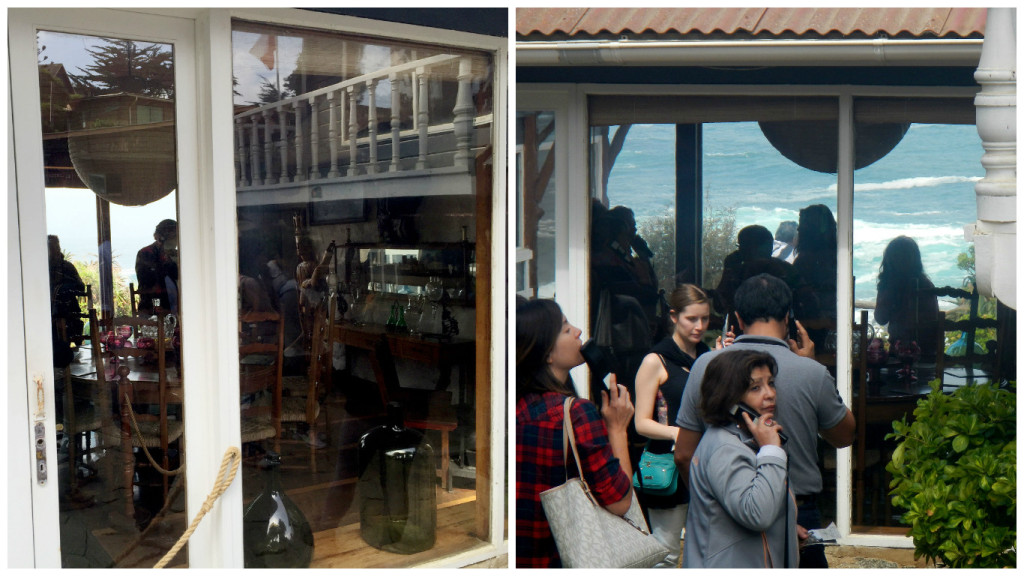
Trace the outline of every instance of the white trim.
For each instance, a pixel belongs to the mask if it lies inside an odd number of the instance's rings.
[[[9,44],[18,48],[9,55],[10,79],[35,79],[38,75],[35,48],[35,33],[37,29],[64,31],[71,33],[132,38],[175,44],[177,103],[178,117],[190,117],[195,97],[188,91],[194,87],[192,55],[192,22],[160,16],[143,16],[122,11],[101,9],[85,11],[42,9],[12,9],[9,13]],[[21,272],[21,287],[25,326],[49,326],[48,280],[44,236],[46,232],[45,195],[34,192],[45,190],[40,124],[35,114],[14,113],[17,160],[17,188],[21,260],[28,265]],[[32,481],[32,529],[35,535],[35,567],[60,567],[59,509],[53,405],[52,350],[42,330],[24,331],[19,341],[25,348],[25,371],[20,376],[26,387],[27,398],[35,398],[33,379],[37,376],[44,379],[47,459],[50,464],[50,479],[44,487]],[[194,173],[194,159],[179,151],[194,149],[190,144],[195,141],[194,128],[184,121],[176,125],[179,156],[179,174]],[[12,93],[11,110],[38,110],[39,82],[21,81],[20,89]],[[179,176],[179,198],[195,193],[195,184]],[[186,226],[181,231],[181,243],[186,246],[193,241]],[[186,325],[185,342],[192,332]],[[15,473],[24,474],[26,469],[19,466]],[[28,406],[29,419],[36,407]],[[34,465],[26,468],[34,477]]]
[[[778,85],[734,84],[718,86],[714,85],[659,85],[637,84],[578,84],[579,89],[586,95],[615,95],[628,94],[655,95],[682,95],[749,96],[753,94],[760,96],[799,96],[803,97],[824,96],[836,97],[848,93],[855,97],[974,97],[980,89],[978,86],[905,86],[841,85]],[[524,84],[523,87],[548,86],[548,84]]]
[[[25,530],[25,519],[33,516],[33,479],[24,471],[32,470],[33,462],[31,428],[26,387],[13,384],[28,381],[26,358],[25,322],[23,307],[20,225],[18,215],[17,172],[15,162],[14,129],[8,129],[8,163],[7,242],[8,282],[0,287],[0,292],[6,292],[8,346],[0,346],[0,360],[7,365],[8,458],[2,463],[6,470],[8,510],[7,515],[7,555],[9,568],[31,568],[35,566],[34,547],[35,530]],[[8,106],[8,127],[14,127],[13,106]],[[8,96],[13,102],[11,76],[8,76]]]
[[[882,38],[863,40],[702,40],[680,41],[613,40],[517,41],[517,66],[548,67],[626,66],[818,66],[836,67],[849,66],[976,66],[980,57],[982,39],[923,39],[907,40]]]
[[[187,310],[190,322],[195,325],[196,338],[183,339],[185,363],[193,376],[185,380],[189,411],[185,423],[186,439],[192,439],[190,449],[185,451],[189,485],[188,518],[195,516],[213,485],[224,452],[230,446],[241,446],[237,392],[238,388],[237,308],[228,304],[237,301],[237,266],[232,93],[231,24],[227,10],[201,11],[197,24],[195,59],[196,77],[194,93],[199,96],[193,129],[198,131],[195,177],[198,181],[197,194],[179,197],[181,220],[180,228],[196,246],[190,252],[189,268],[181,271],[182,282],[194,278],[195,284],[184,294],[191,295]],[[240,471],[232,484],[204,519],[190,540],[189,561],[191,567],[243,567],[241,521],[243,512]],[[211,407],[198,414],[194,406]],[[200,438],[206,450],[195,450]],[[181,238],[182,250],[188,250],[185,238]]]
[[[837,188],[837,303],[837,347],[836,373],[843,376],[837,384],[841,387],[839,391],[849,409],[852,402],[852,307],[854,287],[852,283],[853,235],[854,169],[855,152],[853,114],[853,97],[847,93],[839,97]],[[836,518],[841,536],[850,535],[852,514],[852,449],[848,447],[838,451],[836,458],[836,483],[837,505]]]
[[[360,35],[390,40],[400,40],[423,43],[435,46],[442,45],[495,52],[502,51],[507,55],[509,39],[505,38],[451,30],[445,30],[417,25],[389,22],[349,16],[289,8],[275,9],[230,9],[231,17],[253,21],[259,21],[277,25],[311,27],[319,29]]]
[[[509,126],[508,84],[509,62],[507,43],[492,52],[494,72],[493,109],[495,117],[492,132],[492,151],[491,260],[490,375],[490,428],[490,537],[491,549],[483,556],[471,556],[476,562],[508,552],[508,545],[504,531],[507,524],[507,496],[505,484],[509,455],[515,453],[508,450],[508,421],[504,418],[509,406],[509,379],[506,367],[508,340],[505,332],[498,327],[508,324],[505,304],[513,291],[504,270],[514,265],[509,256],[510,246],[506,243],[509,233],[514,234],[515,226],[508,223],[508,205],[515,200],[509,192],[508,159],[510,149],[508,144],[512,136]],[[446,565],[456,561],[453,557]]]

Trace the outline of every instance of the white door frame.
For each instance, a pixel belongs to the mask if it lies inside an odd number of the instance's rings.
[[[49,326],[48,270],[44,237],[46,232],[42,144],[38,112],[40,102],[35,33],[39,29],[82,34],[127,38],[174,44],[178,164],[179,237],[184,257],[181,270],[183,292],[194,295],[188,314],[191,320],[183,325],[184,360],[193,376],[184,384],[191,425],[217,416],[216,408],[199,404],[206,370],[201,361],[203,338],[198,320],[206,316],[200,286],[208,285],[202,275],[197,248],[202,244],[197,212],[199,193],[197,177],[197,123],[188,120],[196,117],[195,23],[192,19],[117,10],[41,9],[12,9],[9,13],[9,83],[19,88],[11,92],[11,112],[13,143],[8,156],[12,182],[8,205],[16,204],[9,217],[14,233],[9,251],[9,269],[20,293],[9,295],[9,305],[24,313],[16,316],[10,332],[17,358],[9,364],[9,397],[11,412],[12,439],[24,445],[36,415],[36,380],[41,380],[44,393],[42,418],[46,428],[46,457],[51,469],[48,482],[42,486],[33,480],[27,494],[21,478],[15,481],[9,494],[9,517],[21,519],[21,530],[32,534],[18,536],[27,546],[10,551],[10,564],[55,567],[60,565],[59,513],[53,399],[52,350],[44,330],[24,330],[27,326]],[[186,454],[192,498],[187,500],[190,514],[201,504],[202,466],[194,462],[204,453],[216,450],[208,443],[197,442]],[[16,459],[8,475],[22,475],[35,466]],[[31,531],[24,531],[24,519],[31,518]],[[24,458],[21,446],[14,451]],[[14,333],[15,326],[21,326],[21,333]]]
[[[975,94],[978,87],[932,87],[821,85],[794,86],[720,85],[579,84],[538,83],[516,85],[517,109],[551,109],[568,102],[569,109],[564,115],[568,126],[560,124],[561,117],[556,117],[556,133],[561,142],[564,134],[570,148],[569,164],[559,165],[558,170],[568,182],[568,199],[559,199],[556,205],[571,210],[589,210],[589,206],[580,206],[588,197],[589,156],[587,98],[593,94],[682,95],[744,95],[831,96],[837,98],[841,122],[839,152],[844,164],[837,174],[838,291],[837,300],[851,304],[838,307],[837,370],[841,395],[849,407],[852,401],[852,360],[851,355],[853,286],[849,279],[852,275],[853,178],[852,161],[852,100],[857,97],[963,97]],[[586,260],[589,256],[587,226],[584,218],[584,224],[562,228],[567,233],[559,235],[556,253],[574,256],[566,263],[556,259],[556,283],[561,295],[564,286],[580,297],[568,299],[561,304],[569,318],[571,310],[585,320],[588,303]],[[852,449],[844,448],[837,452],[837,526],[843,536],[839,543],[866,546],[913,547],[909,537],[852,533]],[[587,382],[583,365],[572,375],[577,382]]]
[[[24,477],[32,468],[29,435],[34,407],[27,404],[35,392],[29,373],[52,377],[50,344],[39,334],[26,334],[24,326],[49,325],[49,299],[25,294],[48,294],[45,243],[38,237],[45,228],[43,196],[17,192],[44,189],[38,109],[39,97],[34,32],[40,22],[45,29],[175,43],[177,117],[179,241],[183,256],[180,270],[183,293],[190,295],[183,330],[183,362],[187,365],[185,437],[193,439],[185,452],[188,480],[187,516],[193,519],[211,489],[226,447],[240,445],[237,356],[237,310],[223,304],[237,299],[236,217],[233,138],[231,21],[234,17],[485,50],[494,56],[494,131],[491,275],[492,325],[490,373],[492,409],[490,539],[485,546],[431,563],[451,567],[469,564],[507,552],[504,476],[507,465],[506,438],[501,427],[507,404],[503,357],[507,339],[503,327],[508,290],[502,279],[507,265],[507,109],[508,39],[446,30],[441,37],[436,29],[288,9],[262,10],[202,9],[12,9],[9,13],[9,45],[20,48],[9,56],[9,81],[32,78],[11,99],[9,141],[9,227],[8,269],[13,282],[7,301],[11,309],[9,382],[8,406],[26,408],[12,411],[8,426],[12,447],[8,480],[9,566],[59,567],[58,499],[56,482],[40,487]],[[190,567],[243,567],[241,526],[242,510],[241,482],[233,482],[189,539]],[[48,461],[56,461],[52,408],[47,416]],[[25,518],[31,518],[32,531],[24,530]],[[52,381],[43,386],[52,394]]]

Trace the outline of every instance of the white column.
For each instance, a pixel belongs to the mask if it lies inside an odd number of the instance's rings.
[[[319,104],[316,96],[309,97],[310,109],[310,139],[311,165],[310,180],[316,180],[320,178],[319,165],[319,147],[320,143],[319,136]]]
[[[273,113],[273,109],[265,109],[262,114],[264,121],[264,158],[266,169],[266,173],[265,184],[275,184],[279,181],[273,171],[273,146],[271,117]]]
[[[416,169],[421,170],[426,169],[429,116],[429,109],[428,105],[429,95],[428,77],[425,68],[418,68],[416,72],[419,96],[418,99],[418,107],[416,111],[418,131],[418,144],[419,148]]]
[[[377,173],[377,162],[378,158],[377,141],[377,120],[376,91],[377,81],[372,79],[367,81],[368,103],[369,154],[369,163],[367,173],[372,174]]]
[[[248,178],[248,161],[245,144],[245,133],[243,119],[236,119],[235,122],[237,143],[236,150],[236,156],[238,164],[238,168],[236,186],[240,188],[246,186],[250,185],[251,181]]]
[[[280,128],[279,149],[281,166],[279,180],[280,183],[288,183],[292,181],[288,172],[288,152],[289,148],[288,129],[287,112],[284,105],[278,105],[277,112]]]
[[[340,105],[340,91],[331,91],[326,94],[329,112],[329,121],[328,132],[330,155],[330,168],[328,174],[328,178],[335,178],[340,176],[338,168],[338,153],[340,133],[337,119]]]
[[[349,143],[350,161],[348,175],[353,176],[358,175],[357,158],[357,139],[358,133],[357,106],[355,90],[355,86],[348,86],[349,112]]]
[[[475,110],[471,92],[472,66],[471,58],[467,56],[462,56],[459,61],[458,88],[454,113],[454,133],[456,140],[454,166],[468,170],[473,169],[473,159],[470,152],[472,139],[473,121]]]
[[[304,105],[301,100],[295,100],[292,105],[295,115],[295,136],[294,145],[296,157],[296,173],[294,179],[295,182],[307,181],[307,177],[304,154],[304,132],[303,127],[302,112]]]
[[[988,8],[983,52],[974,78],[982,87],[975,100],[978,130],[985,151],[981,159],[986,175],[975,185],[978,222],[965,227],[965,237],[975,242],[978,289],[981,294],[995,297],[1011,308],[1016,309],[1016,73],[1015,8]]]
[[[263,180],[260,174],[259,141],[259,128],[258,123],[259,115],[255,114],[251,116],[252,131],[250,140],[251,176],[251,181],[253,185],[263,185]]]
[[[398,86],[399,78],[397,73],[391,73],[389,76],[391,92],[391,125],[392,155],[389,172],[399,172],[400,148],[400,104],[401,100],[400,95],[400,91]]]

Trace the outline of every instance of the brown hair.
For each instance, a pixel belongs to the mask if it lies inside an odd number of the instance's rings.
[[[671,309],[680,314],[687,306],[694,304],[705,304],[709,303],[709,299],[706,293],[699,287],[693,284],[679,284],[671,293],[668,298],[668,302]]]
[[[562,327],[563,314],[558,304],[552,300],[542,299],[533,300],[517,299],[516,314],[516,399],[528,393],[552,391],[575,396],[574,388],[570,383],[558,381],[550,369],[547,360],[555,345]]]
[[[749,386],[752,371],[759,367],[768,367],[773,377],[777,375],[777,363],[770,354],[751,350],[732,350],[718,354],[708,363],[701,385],[701,394],[700,409],[703,420],[712,425],[724,425],[734,422],[728,410],[741,400]]]

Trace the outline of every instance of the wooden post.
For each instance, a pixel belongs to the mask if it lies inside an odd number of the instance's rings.
[[[338,154],[340,133],[337,119],[340,105],[341,96],[339,91],[331,91],[326,94],[329,112],[329,119],[328,132],[330,155],[330,168],[328,174],[328,178],[335,178],[341,176],[338,167]]]
[[[371,79],[366,82],[368,94],[368,119],[369,141],[369,164],[367,170],[368,175],[377,173],[378,150],[377,149],[377,132],[378,128],[377,123],[376,88],[377,80]]]
[[[468,56],[464,56],[459,59],[458,89],[454,110],[454,133],[456,140],[456,145],[454,161],[454,166],[468,170],[473,167],[473,159],[470,154],[475,108],[472,98],[471,89],[472,71],[472,59]]]
[[[311,155],[310,178],[312,180],[320,179],[319,156],[320,141],[319,136],[319,104],[316,96],[309,97],[310,111],[310,151]]]
[[[391,73],[389,76],[391,91],[391,120],[392,156],[389,169],[390,172],[399,172],[400,148],[400,124],[401,120],[400,113],[400,92],[398,88],[398,73]]]
[[[417,171],[426,169],[427,165],[428,130],[429,120],[429,108],[428,104],[429,92],[428,78],[426,70],[422,67],[417,69],[417,73],[419,97],[418,108],[416,112],[418,120],[418,141],[419,147],[416,167]]]

